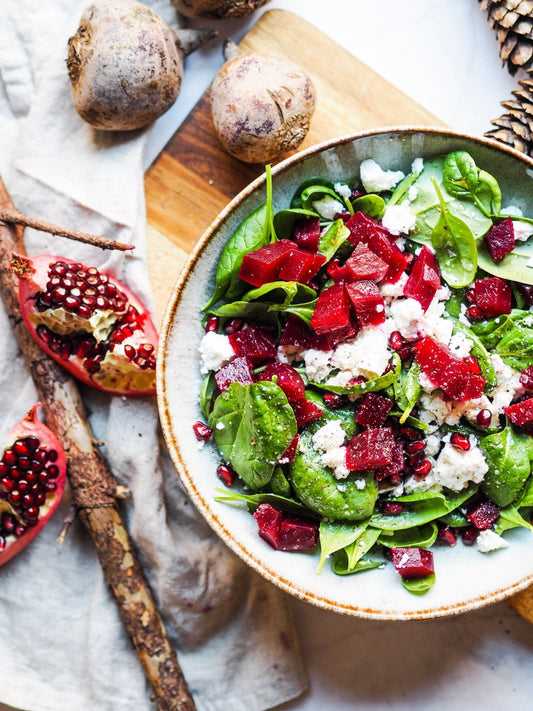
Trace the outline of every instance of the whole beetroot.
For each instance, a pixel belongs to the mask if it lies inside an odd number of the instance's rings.
[[[96,128],[106,130],[134,130],[147,126],[168,110],[175,101],[180,91],[183,72],[183,58],[216,34],[212,31],[173,30],[151,9],[136,0],[96,0],[84,9],[76,34],[69,39],[67,68],[71,84],[71,95],[74,107],[83,120]]]
[[[180,13],[188,17],[207,17],[212,18],[235,19],[248,15],[265,4],[270,0],[172,0],[173,4]]]
[[[301,67],[291,60],[255,52],[243,55],[233,42],[226,41],[223,54],[227,60],[216,76],[211,88],[212,116],[215,130],[225,150],[236,158],[249,163],[265,163],[297,148],[307,135],[316,102],[316,93],[312,80]]]

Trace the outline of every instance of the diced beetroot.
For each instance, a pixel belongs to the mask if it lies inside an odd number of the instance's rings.
[[[530,425],[533,421],[533,398],[527,399],[503,408],[504,412],[515,425],[519,426]]]
[[[282,517],[279,534],[279,546],[280,550],[288,551],[305,550],[311,550],[315,548],[318,542],[318,522],[313,520],[294,516],[286,514]]]
[[[426,311],[434,297],[437,290],[441,287],[440,270],[437,260],[433,252],[424,244],[418,256],[415,260],[410,274],[404,288],[404,294],[409,297],[417,300],[421,305],[424,311]]]
[[[515,237],[513,221],[508,217],[497,224],[491,227],[485,236],[485,241],[490,255],[493,261],[497,262],[514,249],[515,245]]]
[[[322,334],[336,331],[351,326],[351,318],[350,303],[344,285],[339,283],[331,286],[323,290],[319,295],[311,320],[311,325],[317,334]]]
[[[293,227],[293,239],[296,244],[303,249],[313,252],[317,252],[318,250],[321,229],[320,228],[320,217],[304,217],[304,218],[296,220]]]
[[[255,365],[276,357],[277,353],[277,349],[275,343],[265,334],[263,330],[256,326],[249,326],[238,331],[229,334],[228,338],[235,352],[239,356],[246,356]]]
[[[384,261],[364,243],[360,242],[355,247],[351,255],[346,261],[346,266],[357,280],[371,279],[377,282],[382,280],[388,272],[388,264]]]
[[[374,428],[381,427],[384,423],[389,413],[393,406],[393,402],[388,398],[376,393],[367,393],[363,397],[355,415],[355,421],[361,426],[369,428]]]
[[[261,503],[253,514],[257,522],[259,536],[276,550],[290,551],[301,550],[310,550],[316,547],[318,540],[318,522],[305,518],[283,513],[278,511],[268,503]]]
[[[330,261],[326,270],[329,277],[336,283],[344,283],[354,281],[355,279],[353,272],[346,264],[343,265],[338,259],[334,259]]]
[[[384,300],[376,283],[370,280],[360,280],[344,286],[354,309],[358,324],[362,328],[371,325],[377,325],[385,321],[385,311]]]
[[[318,350],[327,351],[331,350],[339,343],[352,338],[356,336],[357,330],[354,325],[348,325],[341,328],[322,334],[314,334],[311,339],[309,347]]]
[[[394,567],[401,577],[411,579],[415,579],[422,578],[434,573],[434,566],[433,553],[429,550],[412,546],[411,548],[391,548],[392,560]]]
[[[289,401],[293,401],[298,400],[304,397],[305,389],[305,384],[302,378],[296,370],[289,364],[274,361],[267,364],[263,372],[259,374],[258,380],[263,381],[270,381],[274,380],[283,391]]]
[[[455,356],[447,346],[435,340],[429,336],[425,336],[412,346],[415,353],[415,359],[421,367],[424,373],[434,385],[442,390],[453,400],[463,401],[481,397],[486,380],[484,376],[472,372],[466,362]]]
[[[259,287],[266,283],[277,280],[279,272],[285,260],[296,248],[295,244],[289,240],[282,240],[264,246],[249,253],[244,255],[239,273],[239,278],[254,286]]]
[[[370,470],[389,465],[392,462],[395,442],[390,428],[371,428],[360,433],[348,440],[346,448],[346,462],[348,469],[352,470],[363,471]]]
[[[256,380],[251,361],[247,358],[237,356],[215,373],[215,380],[220,391],[223,392],[235,381],[244,385],[248,385]]]
[[[524,390],[529,391],[533,391],[533,365],[529,366],[522,371],[520,377],[520,384]]]
[[[291,443],[280,458],[277,464],[285,464],[293,461],[296,453],[299,440],[298,432],[293,439]]]
[[[375,469],[374,473],[376,481],[381,481],[387,478],[392,478],[393,483],[399,483],[400,479],[399,475],[405,468],[405,455],[403,446],[401,442],[395,441],[394,443],[392,455],[392,460],[390,464]]]
[[[279,534],[281,523],[282,513],[267,503],[261,503],[257,508],[253,515],[257,523],[259,536],[275,549],[279,550]]]
[[[305,349],[309,348],[311,339],[314,335],[305,322],[295,316],[291,315],[285,325],[280,340],[280,346],[291,346],[298,349]]]
[[[512,292],[510,286],[502,279],[498,277],[488,277],[483,279],[479,279],[474,282],[474,296],[475,304],[486,318],[503,314],[507,314],[511,312],[511,308]]]
[[[326,260],[325,256],[300,249],[289,254],[286,258],[278,274],[278,279],[285,281],[294,281],[304,284],[308,284],[318,272],[320,268]]]
[[[468,510],[465,517],[479,530],[485,530],[490,529],[493,523],[496,522],[500,515],[499,507],[493,502],[489,500],[486,500],[478,503]]]
[[[298,429],[302,428],[308,424],[319,419],[324,413],[315,403],[305,398],[300,399],[292,402],[290,402],[294,412]]]
[[[374,220],[362,212],[357,212],[347,220],[346,225],[350,231],[349,241],[355,246],[363,243],[379,256],[389,267],[383,281],[393,282],[397,281],[410,261],[408,256],[402,252],[392,240],[388,232]]]

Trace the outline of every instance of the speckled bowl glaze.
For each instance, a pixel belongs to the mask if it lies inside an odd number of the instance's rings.
[[[406,591],[392,565],[347,577],[335,576],[327,565],[317,574],[318,554],[276,552],[258,537],[256,522],[245,509],[215,501],[216,489],[222,485],[215,472],[219,459],[212,446],[199,447],[191,425],[202,416],[197,402],[201,379],[198,348],[203,333],[200,309],[211,293],[218,259],[224,245],[241,221],[265,200],[265,175],[248,186],[226,207],[203,236],[173,290],[162,325],[157,377],[159,410],[165,439],[179,476],[192,501],[218,536],[253,569],[277,586],[300,599],[332,611],[360,617],[389,620],[421,619],[452,615],[482,607],[508,597],[533,583],[533,535],[524,529],[507,532],[508,548],[487,554],[459,543],[456,548],[435,548],[436,585],[424,596],[415,596]],[[274,210],[286,207],[298,185],[307,177],[322,175],[338,181],[358,175],[360,161],[372,157],[384,168],[409,172],[412,161],[419,156],[428,157],[458,149],[468,150],[480,165],[499,179],[506,204],[518,205],[527,214],[533,215],[533,161],[491,140],[435,129],[400,127],[350,135],[312,147],[285,160],[273,168]]]

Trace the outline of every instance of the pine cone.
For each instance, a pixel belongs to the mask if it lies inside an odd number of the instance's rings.
[[[495,30],[500,48],[500,54],[503,64],[507,63],[507,67],[512,76],[519,68],[527,69],[533,66],[533,0],[480,0],[482,10],[488,12],[488,20],[491,28]]]
[[[533,81],[532,74],[528,72],[528,76],[519,82],[519,88],[512,92],[515,100],[504,101],[501,105],[508,111],[499,118],[490,122],[497,128],[484,133],[488,137],[493,138],[526,154],[533,158]]]

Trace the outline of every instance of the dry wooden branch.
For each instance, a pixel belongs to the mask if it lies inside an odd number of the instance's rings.
[[[24,325],[18,303],[16,278],[8,269],[11,253],[16,244],[16,226],[0,223],[0,289],[12,326],[43,405],[47,423],[60,440],[67,456],[69,480],[76,508],[92,539],[104,572],[104,577],[114,596],[123,622],[136,650],[147,677],[153,687],[160,711],[194,711],[195,707],[175,653],[171,645],[148,584],[138,560],[115,499],[117,484],[95,444],[77,386],[71,376],[44,353],[35,342]],[[0,207],[14,209],[5,186],[0,177]]]
[[[15,224],[36,229],[36,230],[67,238],[73,240],[93,245],[105,250],[114,250],[125,251],[135,249],[134,245],[118,242],[105,237],[91,234],[59,226],[40,219],[27,216],[21,213],[13,207],[5,206],[0,207],[0,221],[10,224]]]

